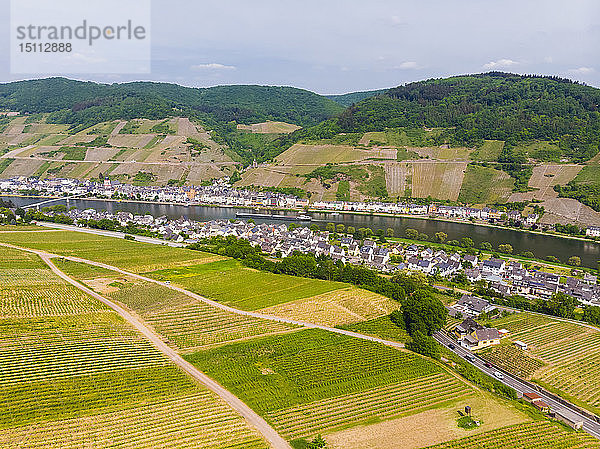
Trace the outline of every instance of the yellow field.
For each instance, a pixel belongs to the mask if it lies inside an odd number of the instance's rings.
[[[445,442],[469,436],[482,435],[499,428],[514,425],[528,425],[526,416],[505,403],[501,404],[494,399],[489,393],[477,392],[460,398],[456,401],[447,405],[438,405],[434,408],[414,414],[381,422],[377,422],[335,432],[325,435],[325,439],[331,449],[346,449],[350,447],[357,449],[369,449],[373,448],[382,449],[418,449],[424,446]],[[470,430],[461,429],[456,425],[456,421],[459,416],[458,412],[465,404],[469,404],[475,412],[475,417],[481,421],[482,425],[478,428]],[[509,449],[508,445],[501,449]]]
[[[331,431],[349,424],[355,424],[374,419],[387,419],[407,413],[412,414],[437,405],[462,399],[473,394],[473,390],[465,388],[464,383],[446,374],[434,375],[374,389],[309,403],[292,408],[269,413],[269,417],[279,432],[290,439],[319,433],[325,430]]]
[[[278,305],[260,310],[263,313],[330,326],[355,323],[370,320],[390,313],[399,308],[398,303],[375,293],[353,287],[335,291],[316,296]]]
[[[268,121],[266,122],[248,125],[238,124],[237,127],[238,130],[247,131],[254,133],[271,134],[269,133],[280,134],[288,134],[302,128],[296,125],[283,122]]]
[[[357,149],[350,146],[342,145],[318,145],[296,144],[275,158],[277,161],[286,165],[323,165],[329,163],[342,163],[360,161],[373,157],[382,157],[381,152]]]
[[[462,184],[467,164],[466,162],[426,162],[416,161],[411,163],[412,173],[412,197],[419,198],[425,198],[429,196],[442,200],[448,199],[453,201],[457,201]]]
[[[546,200],[552,198],[557,198],[558,194],[553,190],[553,186],[558,185],[565,185],[576,177],[578,173],[582,170],[583,166],[579,165],[565,164],[542,164],[542,165],[534,167],[532,176],[528,185],[535,190],[531,192],[520,193],[516,193],[511,196],[511,201],[520,201],[536,199],[541,200]]]

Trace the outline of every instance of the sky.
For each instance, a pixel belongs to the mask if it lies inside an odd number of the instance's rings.
[[[557,75],[600,87],[600,0],[262,0],[152,0],[151,49],[151,72],[147,74],[74,74],[54,72],[50,74],[109,83],[136,80],[171,82],[194,87],[234,84],[289,85],[325,94],[332,94],[391,87],[418,80],[494,70],[526,74]],[[47,76],[10,74],[10,0],[0,0],[0,82]],[[121,0],[129,5],[137,0]]]

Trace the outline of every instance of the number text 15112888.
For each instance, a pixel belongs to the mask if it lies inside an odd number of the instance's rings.
[[[57,53],[72,52],[72,43],[33,43],[29,42],[27,43],[19,43],[19,49],[21,53]]]

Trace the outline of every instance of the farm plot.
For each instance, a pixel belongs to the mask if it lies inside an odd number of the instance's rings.
[[[543,164],[533,168],[533,173],[529,181],[529,187],[536,190],[531,192],[515,193],[510,198],[511,201],[522,201],[535,199],[542,200],[552,199],[558,197],[558,193],[552,188],[556,185],[565,185],[576,177],[578,173],[582,170],[583,166],[578,165],[556,164]]]
[[[19,159],[15,159],[12,163],[5,168],[2,173],[3,178],[10,178],[16,176],[31,176],[35,173],[44,165],[44,161],[40,160]]]
[[[385,315],[377,318],[362,322],[346,325],[342,325],[337,327],[363,334],[377,337],[386,340],[398,342],[407,342],[409,339],[407,332],[392,322],[389,315]]]
[[[500,367],[523,378],[529,378],[539,369],[545,365],[544,363],[539,360],[530,357],[523,351],[512,344],[501,344],[503,345],[493,347],[484,351],[481,356],[495,365]]]
[[[485,140],[484,143],[473,152],[471,154],[471,159],[478,161],[496,161],[500,155],[504,146],[504,141],[490,140]]]
[[[375,156],[368,150],[362,150],[354,148],[350,146],[338,145],[317,145],[295,144],[276,158],[277,161],[286,165],[323,165],[329,163],[341,163],[359,161]]]
[[[135,148],[142,148],[150,142],[155,135],[126,134],[120,134],[116,135],[111,135],[108,141],[109,144],[116,147]]]
[[[416,153],[423,158],[426,158],[436,160],[446,160],[465,161],[469,160],[471,150],[463,147],[457,148],[451,148],[447,146],[442,146],[440,147],[406,147],[407,151]]]
[[[85,161],[100,161],[104,162],[109,160],[117,154],[118,150],[111,148],[89,148],[85,157]]]
[[[387,190],[391,196],[404,196],[407,188],[407,178],[410,172],[408,164],[399,162],[395,163],[385,163],[385,174]]]
[[[290,439],[315,435],[325,431],[329,432],[344,426],[355,425],[367,421],[388,419],[405,414],[414,414],[432,407],[436,407],[448,402],[453,402],[473,394],[472,390],[466,388],[461,381],[444,373],[438,373],[386,386],[309,403],[290,408],[269,413],[268,417],[280,433]]]
[[[238,130],[247,131],[254,133],[258,133],[267,134],[271,133],[280,134],[288,134],[302,128],[296,125],[283,122],[268,121],[266,122],[248,125],[238,124],[237,127]]]
[[[536,358],[541,364],[535,369],[535,361],[528,361],[526,368],[534,380],[538,380],[549,386],[580,400],[594,407],[600,407],[600,379],[597,374],[600,363],[600,330],[582,326],[578,324],[558,321],[548,317],[536,316],[527,313],[523,313],[493,322],[495,326],[503,326],[512,331],[510,339],[524,341],[530,348],[527,359]],[[511,354],[496,353],[497,363],[502,363],[509,369],[519,370],[515,359]]]
[[[506,201],[510,195],[514,185],[514,181],[509,175],[504,172],[490,168],[474,165],[469,165],[466,170],[458,198],[461,201],[471,204],[486,204]]]
[[[286,174],[277,170],[276,168],[258,167],[260,168],[251,168],[243,173],[242,180],[237,184],[243,186],[271,186],[276,187],[280,185],[280,184],[286,176]]]
[[[568,432],[559,427],[546,422],[533,422],[498,429],[493,431],[448,442],[428,447],[427,449],[501,449],[509,448],[530,449],[589,449],[600,448],[600,442],[589,434],[583,433]]]
[[[43,250],[62,255],[79,257],[105,263],[138,273],[189,264],[197,264],[217,260],[222,257],[206,253],[184,249],[124,240],[71,231],[59,231],[48,233],[35,233],[24,232],[20,233],[0,234],[0,241],[24,247]]]
[[[168,366],[168,360],[146,340],[112,312],[94,312],[96,313],[62,317],[23,318],[0,319],[0,386],[5,386],[34,382],[45,382],[79,376],[113,372],[123,369],[138,369],[164,366]]]
[[[201,387],[184,374],[135,329],[99,302],[95,302],[89,311],[70,311],[66,316],[52,316],[57,305],[49,305],[41,317],[22,317],[0,318],[0,447],[81,447],[82,441],[102,446],[147,447],[240,447],[263,448],[267,446],[252,429],[217,396]],[[3,248],[3,264],[14,263],[21,268],[2,269],[0,285],[15,289],[36,287],[40,295],[47,294],[49,289],[62,286],[62,280],[47,268],[40,268],[41,261],[29,254]]]
[[[386,315],[399,308],[398,303],[380,295],[354,287],[337,290],[313,297],[307,298],[270,307],[261,310],[262,313],[298,320],[308,321],[319,324],[331,326],[360,322]]]
[[[204,391],[180,398],[167,399],[162,403],[143,405],[126,410],[98,415],[92,417],[66,420],[16,428],[0,433],[0,446],[19,448],[39,448],[56,447],[77,449],[81,447],[82,441],[93,441],[95,447],[152,448],[163,447],[228,448],[242,447],[252,449],[266,448],[266,444],[238,417],[223,403],[208,392]]]
[[[147,275],[159,280],[168,280],[186,289],[206,297],[243,310],[255,310],[314,296],[347,287],[346,284],[334,282],[268,273],[246,268],[234,260],[226,260],[216,262],[152,272]],[[260,289],[255,288],[260,285]]]
[[[233,172],[233,164],[222,165],[212,164],[193,164],[187,176],[188,183],[195,185],[200,184],[204,181],[222,177],[222,176],[229,175]]]
[[[109,285],[116,286],[109,296],[136,311],[146,322],[154,327],[158,333],[166,337],[172,346],[177,349],[181,349],[204,346],[266,334],[290,331],[294,327],[265,320],[257,319],[226,312],[198,301],[194,300],[187,296],[167,288],[150,283],[137,281],[132,282],[120,280]],[[83,281],[89,285],[90,281]]]
[[[554,198],[543,201],[540,205],[545,207],[546,212],[542,217],[541,222],[551,224],[555,223],[568,224],[576,224],[583,227],[600,225],[600,213],[574,199],[568,198]]]
[[[412,172],[412,197],[419,198],[425,198],[430,196],[436,199],[443,200],[447,199],[457,201],[467,166],[467,162],[425,162],[415,161],[411,162]]]
[[[259,413],[268,415],[302,405],[340,396],[364,392],[378,388],[399,384],[442,373],[442,368],[412,353],[401,351],[379,344],[317,330],[305,330],[290,334],[258,338],[245,342],[236,343],[187,355],[186,359],[226,387]]]

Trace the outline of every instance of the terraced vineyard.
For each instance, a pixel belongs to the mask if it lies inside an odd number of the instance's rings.
[[[445,374],[437,374],[361,392],[327,399],[269,413],[269,417],[279,432],[290,439],[317,434],[324,431],[331,431],[346,425],[376,419],[386,419],[403,415],[417,413],[426,409],[469,396],[472,392],[466,389],[463,383]]]
[[[547,317],[525,313],[520,313],[492,322],[495,327],[505,327],[511,331],[510,339],[523,341],[529,345],[527,370],[534,380],[539,380],[549,387],[558,390],[582,401],[594,407],[600,407],[600,378],[597,371],[600,366],[600,330],[573,323],[563,322]],[[496,352],[494,361],[514,372],[520,368],[519,363],[512,353],[501,354]],[[545,366],[538,362],[532,361],[532,357],[542,362]]]
[[[0,447],[82,447],[82,443],[96,447],[212,447],[265,448],[267,443],[218,397],[190,379],[134,329],[112,311],[75,289],[71,290],[35,256],[2,247],[0,281],[3,288],[1,300],[4,316],[0,318]],[[34,291],[37,295],[27,296],[27,306],[23,305],[24,294]]]
[[[554,425],[544,422],[534,422],[514,426],[506,427],[485,433],[428,447],[427,449],[505,449],[509,448],[530,449],[589,449],[600,448],[600,441],[585,433],[567,432]]]

